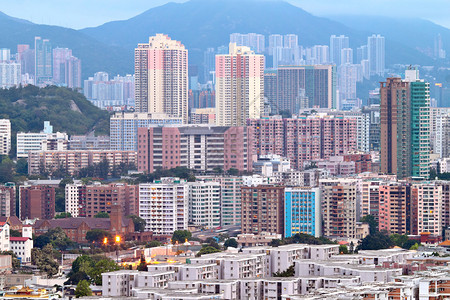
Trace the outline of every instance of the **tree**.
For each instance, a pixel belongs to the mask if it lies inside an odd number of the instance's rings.
[[[151,241],[145,246],[149,248],[150,248],[162,246],[162,243],[158,241],[154,240],[152,241]]]
[[[10,236],[13,237],[21,237],[22,235],[20,231],[16,230],[10,229]]]
[[[54,248],[61,250],[65,250],[69,247],[74,245],[74,242],[69,239],[65,233],[64,230],[59,227],[49,229],[48,232],[35,238],[34,241],[34,246],[38,248],[42,248],[48,244],[50,243]]]
[[[402,246],[402,248],[412,250],[417,250],[420,245],[421,244],[417,242],[419,241],[413,240],[409,240],[405,242]],[[410,249],[415,246],[416,245],[417,245],[417,249]]]
[[[101,243],[105,237],[109,239],[111,238],[111,234],[107,231],[102,229],[93,229],[86,232],[86,240],[92,243],[93,242],[97,242]]]
[[[115,261],[102,255],[89,256],[87,255],[82,255],[77,258],[72,264],[72,271],[68,274],[69,280],[65,283],[73,285],[76,284],[82,280],[86,280],[90,283],[101,285],[102,281],[101,274],[107,272],[115,271],[120,269]]]
[[[294,265],[291,265],[289,268],[284,271],[281,272],[281,271],[273,273],[273,277],[292,277],[296,274],[295,273]]]
[[[389,248],[393,246],[393,244],[389,236],[384,232],[377,232],[374,234],[370,234],[363,239],[358,247],[358,249],[363,250],[374,250],[385,249]]]
[[[202,256],[201,255],[220,252],[222,251],[216,248],[211,246],[206,246],[205,244],[196,255],[198,257]]]
[[[237,248],[238,246],[238,242],[233,238],[229,238],[231,239],[226,240],[224,244],[225,249],[227,249],[229,247]]]
[[[419,246],[419,245],[417,242],[408,249],[410,250],[418,250]]]
[[[269,245],[272,247],[277,247],[283,244],[282,241],[283,240],[277,239],[272,239]]]
[[[190,239],[192,237],[192,233],[190,231],[186,230],[175,230],[172,236],[172,242],[174,245],[177,241],[180,244],[184,243],[185,241]]]
[[[374,233],[378,232],[378,224],[373,215],[367,215],[360,219],[360,221],[364,223],[368,223],[369,225],[369,233],[372,234],[376,234]]]
[[[59,267],[59,263],[54,259],[53,252],[53,248],[51,244],[48,244],[41,249],[33,248],[31,254],[31,258],[32,264],[36,265],[40,270],[41,272],[46,273],[50,277],[57,274]]]
[[[75,293],[76,298],[78,298],[92,295],[92,291],[90,288],[89,282],[86,280],[80,280],[76,288]]]
[[[75,285],[77,284],[82,280],[90,280],[88,275],[87,274],[89,273],[94,262],[95,257],[86,255],[81,255],[75,259],[72,264],[72,269],[69,273],[68,275],[68,279],[65,284],[71,285]]]
[[[16,165],[16,173],[22,175],[27,176],[28,174],[28,163],[27,159],[23,158],[21,158],[17,160]]]
[[[72,216],[70,212],[62,212],[60,213],[56,215],[55,214],[55,219],[70,218],[72,218]]]
[[[2,156],[1,158],[0,167],[0,182],[4,183],[6,182],[10,182],[14,180],[14,162],[6,156]]]
[[[391,242],[392,240],[393,245],[404,248],[404,244],[408,242],[409,239],[407,235],[393,234],[390,235]],[[409,246],[408,248],[405,249],[409,249]]]
[[[348,249],[346,245],[340,245],[339,248],[339,253],[342,254],[347,254],[349,253]]]
[[[208,246],[214,247],[215,248],[219,250],[221,250],[221,246],[217,243],[216,239],[215,239],[211,237],[210,237],[206,239],[205,242],[207,245]]]
[[[213,169],[214,173],[219,174],[223,174],[223,169],[220,167],[214,167]]]
[[[239,175],[239,170],[235,168],[231,168],[226,172],[230,175],[235,176]]]
[[[104,258],[97,262],[88,274],[91,279],[92,283],[96,285],[102,285],[102,273],[110,272],[119,270],[120,269],[116,262],[114,260],[104,257],[106,258]]]
[[[145,231],[146,221],[138,216],[134,215],[131,215],[127,217],[130,218],[131,218],[134,224],[135,230],[136,231],[143,232]]]
[[[98,212],[95,216],[94,214],[94,218],[110,218],[109,214],[106,212]]]

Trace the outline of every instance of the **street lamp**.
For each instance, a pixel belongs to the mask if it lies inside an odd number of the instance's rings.
[[[115,237],[116,249],[117,263],[119,263],[119,245],[121,241],[121,239],[120,235],[116,235]]]

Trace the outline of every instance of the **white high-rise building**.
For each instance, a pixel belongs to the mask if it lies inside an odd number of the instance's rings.
[[[242,176],[222,176],[218,177],[208,176],[201,176],[196,178],[206,182],[219,182],[221,187],[221,226],[232,225],[237,225],[241,223],[241,188],[244,184]]]
[[[353,64],[353,49],[349,48],[345,48],[341,50],[341,65],[348,64]]]
[[[283,47],[283,36],[279,34],[271,34],[273,35],[269,35],[269,42],[268,53],[269,55],[273,55],[273,52],[275,48],[279,47]]]
[[[220,227],[221,223],[221,207],[220,196],[221,186],[219,182],[199,182],[189,183],[189,222],[195,225],[204,226],[208,229]]]
[[[329,64],[330,59],[329,56],[329,46],[325,45],[315,45],[312,49],[313,55],[316,60],[316,64]]]
[[[385,38],[379,34],[377,35],[373,35],[368,38],[368,58],[370,66],[370,75],[376,75],[383,76],[385,72]]]
[[[230,43],[236,43],[237,46],[243,46],[248,47],[256,53],[263,53],[265,49],[265,36],[261,34],[253,33],[244,34],[238,33],[233,33],[231,34],[230,35]]]
[[[165,113],[170,117],[179,117],[183,119],[184,123],[188,123],[188,51],[182,43],[172,39],[166,35],[158,34],[155,36],[149,37],[149,43],[139,44],[135,51],[135,106],[137,112]]]
[[[188,226],[188,206],[189,188],[185,180],[181,180],[178,178],[162,178],[152,183],[139,184],[139,217],[143,218],[146,222],[146,231],[151,231],[156,235],[172,235],[175,230],[186,230]]]
[[[0,48],[0,61],[10,61],[11,57],[10,53],[10,49],[8,48]]]
[[[235,44],[231,43],[229,48],[229,54],[219,55],[216,56],[216,124],[222,126],[244,126],[248,118],[260,118],[264,108],[264,56],[256,54],[247,47],[239,47]]]
[[[0,155],[8,155],[11,149],[11,124],[9,119],[0,119]]]
[[[16,62],[8,61],[3,61],[5,62],[0,62],[0,88],[8,88],[14,86],[18,86],[21,82],[21,64]]]
[[[443,198],[442,191],[442,186],[435,183],[422,183],[418,184],[413,184],[411,188],[411,233],[417,235],[423,232],[429,232],[433,235],[438,235],[442,234],[442,215],[441,211],[443,206],[442,199]]]
[[[333,35],[330,37],[330,62],[336,64],[334,65],[339,66],[341,63],[341,50],[345,48],[349,48],[349,37],[342,35],[339,36]]]
[[[288,34],[284,35],[284,47],[287,48],[294,48],[298,47],[298,35],[292,34]]]
[[[338,67],[338,79],[339,77],[338,83],[340,100],[356,99],[356,94],[357,90],[356,85],[358,74],[358,70],[357,65],[346,63]]]
[[[430,108],[430,129],[431,143],[432,149],[434,154],[439,154],[440,158],[450,157],[450,108],[439,107],[435,108]]]
[[[80,206],[79,199],[79,193],[80,189],[83,185],[78,183],[74,183],[72,184],[67,184],[65,188],[65,211],[66,213],[70,213],[72,217],[78,217],[79,215]]]

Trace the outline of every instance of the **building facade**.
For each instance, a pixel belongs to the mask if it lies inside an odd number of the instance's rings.
[[[178,124],[182,124],[184,119],[177,117],[170,117],[163,113],[131,113],[119,112],[112,115],[110,119],[110,144],[111,150],[126,151],[137,151],[137,142],[138,128],[142,127],[146,128],[152,126],[160,126]]]
[[[216,55],[216,124],[222,126],[241,126],[245,125],[248,118],[258,118],[262,115],[264,108],[264,56],[256,54],[247,47],[242,46],[238,46],[234,43],[230,43],[229,54],[220,55]]]
[[[20,217],[22,220],[29,219],[50,219],[54,218],[55,214],[55,188],[50,186],[42,185],[38,185],[34,186],[19,186],[20,192],[19,196],[20,204]]]
[[[135,106],[137,112],[164,113],[170,117],[181,118],[185,124],[188,120],[188,51],[179,41],[173,40],[166,35],[158,34],[149,38],[149,42],[144,44],[139,44],[135,51]]]
[[[122,183],[113,183],[115,184],[103,185],[98,184],[96,185],[89,185],[83,186],[78,189],[78,197],[79,211],[78,215],[81,217],[93,217],[100,212],[104,212],[111,214],[113,206],[117,205],[121,207],[121,211],[124,217],[131,215],[138,215],[139,211],[139,194],[137,185],[129,185]]]
[[[42,171],[51,173],[63,169],[69,174],[73,175],[78,173],[82,169],[95,164],[98,164],[106,160],[108,164],[108,169],[110,173],[115,166],[122,164],[130,166],[137,166],[136,151],[89,150],[70,150],[66,151],[36,151],[28,153],[28,175],[36,175],[41,174]]]
[[[194,225],[203,226],[207,229],[212,229],[221,226],[221,186],[219,182],[197,182],[189,183],[189,223]]]
[[[304,169],[304,163],[313,160],[326,159],[332,156],[343,155],[357,150],[357,144],[356,140],[357,132],[357,123],[355,119],[344,118],[343,116],[329,116],[321,114],[322,115],[304,116],[282,120],[279,116],[248,120],[248,126],[252,128],[252,137],[254,153],[256,155],[276,154],[288,158],[291,162],[291,167],[295,169]]]
[[[277,85],[278,91],[276,112],[283,110],[287,110],[296,115],[301,108],[310,108],[314,107],[327,108],[336,108],[336,86],[337,80],[336,71],[336,67],[332,65],[316,65],[314,66],[282,66],[278,68],[277,79]],[[307,105],[301,105],[302,100]]]
[[[381,99],[380,110],[381,134],[381,172],[389,174],[396,174],[399,179],[410,177],[417,177],[428,178],[430,163],[429,153],[430,135],[430,116],[429,111],[430,105],[429,84],[418,78],[418,70],[410,69],[405,71],[406,76],[405,80],[398,78],[388,78],[386,82],[381,83],[380,94]]]
[[[413,184],[411,187],[411,234],[418,235],[424,232],[428,232],[436,236],[442,235],[443,203],[443,193],[441,185],[434,183],[426,182],[428,183]]]
[[[139,128],[138,131],[138,170],[144,172],[150,173],[159,168],[169,169],[174,168],[179,166],[197,170],[208,171],[212,171],[216,168],[227,170],[234,168],[242,171],[247,170],[251,170],[252,165],[249,161],[252,153],[249,129],[242,127],[208,126],[197,126],[184,126]]]
[[[29,152],[33,151],[50,150],[67,150],[68,142],[68,134],[59,132],[53,133],[53,127],[49,121],[44,121],[44,129],[39,133],[29,133],[17,132],[17,158],[27,158]]]
[[[263,232],[278,234],[284,234],[284,187],[268,185],[258,185],[260,186],[244,187],[241,188],[241,205],[242,209],[241,226],[242,233],[247,234],[260,234]]]
[[[285,189],[285,203],[284,212],[285,214],[284,237],[290,237],[298,233],[308,234],[319,238],[322,234],[321,205],[321,200],[320,189],[316,188],[293,188],[289,187]]]
[[[152,231],[154,235],[172,235],[175,230],[186,230],[188,226],[188,206],[189,188],[185,181],[174,178],[164,178],[153,183],[139,184],[139,217],[143,218],[146,222],[146,231]]]
[[[358,181],[354,179],[321,179],[320,182],[323,225],[323,234],[328,237],[338,237],[355,238],[356,234],[357,204],[359,199],[357,184],[358,186]]]
[[[380,185],[379,190],[379,230],[385,230],[391,234],[409,234],[411,231],[410,223],[411,215],[410,206],[411,208],[411,186],[406,183],[391,183]]]

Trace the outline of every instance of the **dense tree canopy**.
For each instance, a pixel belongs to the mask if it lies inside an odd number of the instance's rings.
[[[55,248],[61,250],[65,250],[75,244],[73,241],[68,238],[64,231],[64,230],[59,227],[55,228],[53,228],[48,230],[48,232],[39,236],[34,238],[34,247],[38,248],[42,248],[48,244],[50,244]]]
[[[109,214],[106,212],[98,212],[95,216],[94,214],[94,218],[110,218]]]
[[[76,288],[75,293],[76,298],[78,298],[92,295],[92,291],[90,288],[89,282],[86,280],[80,280]]]
[[[115,271],[120,269],[116,262],[113,260],[104,256],[99,255],[91,256],[86,255],[82,255],[77,258],[72,264],[72,269],[68,276],[69,280],[65,283],[74,285],[79,283],[82,280],[86,280],[92,284],[101,285],[102,281],[101,274],[106,272]]]
[[[41,272],[45,273],[51,277],[58,273],[59,264],[57,260],[55,259],[52,244],[48,244],[41,249],[33,248],[31,254],[31,260],[32,264],[37,266]]]
[[[134,215],[130,215],[129,218],[132,219],[133,223],[134,223],[135,231],[137,231],[141,232],[145,231],[146,221],[138,216]]]
[[[187,240],[192,237],[192,233],[187,230],[175,230],[172,236],[172,243],[176,244],[174,243],[178,242],[180,244],[184,243]]]

